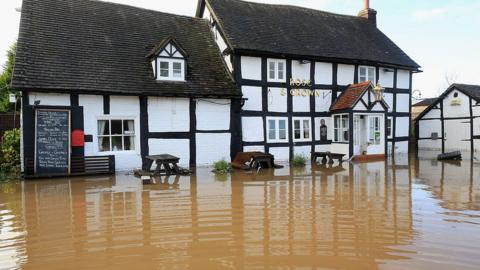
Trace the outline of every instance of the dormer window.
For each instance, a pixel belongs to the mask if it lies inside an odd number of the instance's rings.
[[[154,77],[156,80],[165,81],[185,81],[186,75],[186,54],[182,48],[178,44],[174,39],[170,38],[158,45],[149,55],[150,59],[151,58]]]

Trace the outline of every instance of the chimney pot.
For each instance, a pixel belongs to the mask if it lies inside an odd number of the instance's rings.
[[[377,11],[373,9],[371,9],[369,4],[369,0],[365,0],[365,6],[364,10],[360,11],[358,15],[360,17],[366,18],[369,22],[376,26],[377,24],[376,19]]]

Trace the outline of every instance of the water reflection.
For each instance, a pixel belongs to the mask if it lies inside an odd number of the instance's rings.
[[[420,258],[422,249],[415,247],[424,232],[415,226],[416,215],[412,200],[415,195],[409,159],[337,167],[315,166],[302,169],[283,169],[258,173],[238,172],[231,175],[213,176],[208,169],[200,169],[192,176],[164,178],[152,185],[142,185],[140,180],[128,175],[82,179],[48,180],[1,185],[0,196],[0,268],[51,269],[70,267],[81,269],[90,268],[209,269],[393,269],[405,267]],[[461,182],[449,185],[433,182],[438,178],[425,176],[425,182],[445,205],[475,210],[477,200],[464,199],[478,197],[471,192],[479,183]],[[418,161],[416,173],[422,176],[423,161]],[[16,187],[14,191],[5,191],[12,186]]]

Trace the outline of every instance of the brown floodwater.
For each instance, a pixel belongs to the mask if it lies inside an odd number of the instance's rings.
[[[480,167],[467,161],[460,163],[443,163],[429,159],[411,160],[399,158],[394,161],[372,163],[330,168],[318,166],[295,169],[287,168],[256,173],[238,172],[224,176],[214,176],[208,168],[199,168],[194,176],[171,177],[153,185],[142,185],[139,179],[129,175],[63,179],[52,179],[0,184],[0,269],[274,269],[480,269]]]

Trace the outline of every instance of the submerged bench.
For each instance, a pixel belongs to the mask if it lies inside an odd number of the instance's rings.
[[[152,167],[153,163],[156,163],[156,166],[152,173],[155,175],[159,175],[164,172],[167,175],[177,175],[181,174],[183,175],[192,173],[189,170],[183,169],[178,166],[180,158],[169,154],[162,154],[160,155],[151,155],[145,157],[146,161],[143,170],[148,172],[152,172]]]
[[[236,169],[247,170],[262,168],[277,168],[282,167],[274,164],[274,156],[268,153],[256,151],[254,152],[240,152],[236,155],[234,160],[232,161],[231,166]]]
[[[343,163],[343,159],[345,156],[345,154],[336,153],[326,152],[312,152],[312,158],[311,156],[312,162],[317,162],[318,157],[319,158],[322,158],[322,164],[326,164],[328,158],[328,164],[333,164],[335,159],[337,159],[340,165],[341,164]]]

